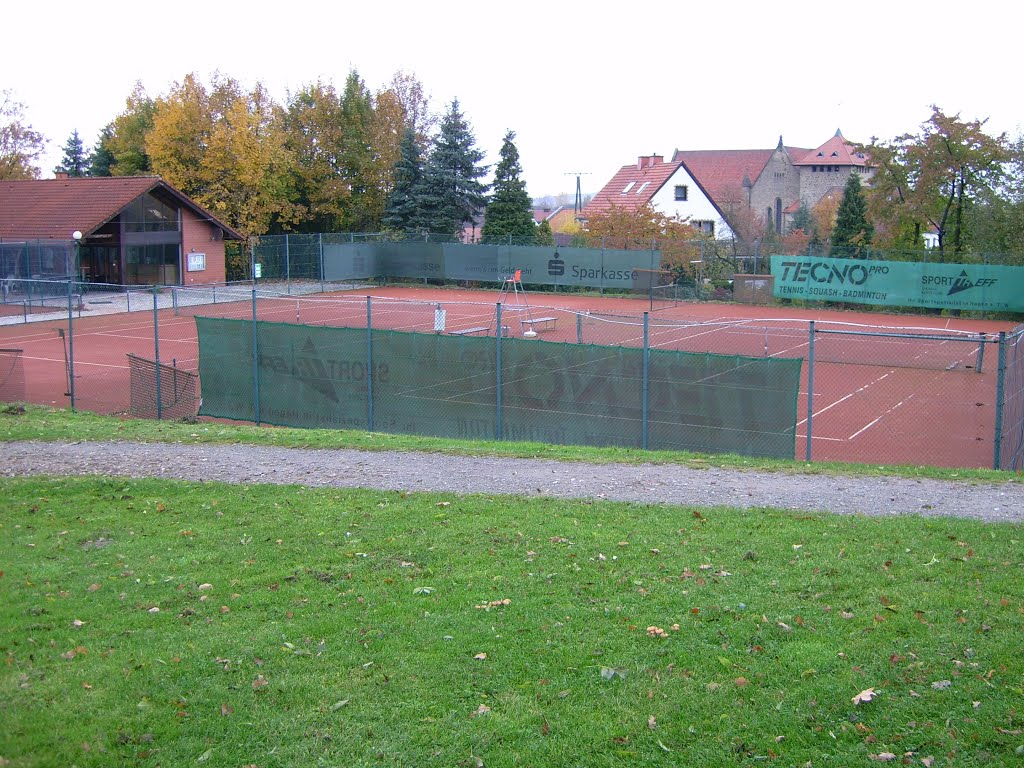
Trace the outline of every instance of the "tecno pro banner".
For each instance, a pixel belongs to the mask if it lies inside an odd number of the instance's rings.
[[[986,311],[1024,311],[1024,267],[985,265],[874,261],[858,259],[772,255],[771,270],[774,280],[773,295],[778,298],[845,302],[875,305]]]

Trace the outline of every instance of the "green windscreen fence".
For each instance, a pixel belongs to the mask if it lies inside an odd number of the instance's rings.
[[[525,440],[562,444],[638,447],[793,459],[801,359],[759,358],[560,343],[526,339],[436,335],[197,317],[200,380],[203,394],[200,415],[310,428],[343,428],[455,438]]]

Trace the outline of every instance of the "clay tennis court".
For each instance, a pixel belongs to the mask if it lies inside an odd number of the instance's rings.
[[[661,307],[647,316],[650,348],[760,357],[803,357],[795,458],[803,461],[807,451],[809,322],[816,324],[811,460],[991,468],[996,406],[996,345],[980,341],[1011,328],[1004,322],[937,317],[693,302]],[[21,349],[26,401],[63,407],[70,405],[69,360],[73,357],[75,407],[84,410],[117,414],[129,411],[129,354],[154,359],[158,349],[160,362],[186,374],[198,370],[198,344],[194,314],[252,320],[254,305],[241,294],[238,300],[183,308],[90,316],[89,302],[73,317],[70,336],[67,319],[0,326],[0,349]],[[259,297],[255,305],[258,320],[328,326],[367,327],[368,312],[374,328],[429,333],[495,335],[498,292],[448,288],[384,286],[309,296]],[[502,304],[503,334],[537,341],[630,346],[643,346],[643,313],[651,309],[648,299],[533,292]],[[892,331],[911,328],[918,335],[934,334],[938,339],[903,339]],[[862,332],[888,333],[892,336],[862,336]]]

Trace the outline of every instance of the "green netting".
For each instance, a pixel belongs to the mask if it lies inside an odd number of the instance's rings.
[[[651,285],[651,272],[660,272],[662,254],[659,250],[470,244],[436,242],[351,240],[331,235],[264,236],[254,248],[253,258],[261,264],[261,278],[308,277],[334,281],[380,277],[499,282],[517,270],[521,270],[524,283],[535,285],[648,291]]]
[[[1001,342],[1003,363],[1001,395],[1002,399],[1000,413],[1001,423],[997,425],[999,459],[996,468],[1020,472],[1024,467],[1024,326],[1019,326]]]
[[[246,321],[198,317],[199,366],[203,392],[201,415],[303,427],[351,428],[458,438],[528,440],[561,444],[641,446],[646,432],[648,448],[793,458],[801,361],[650,350],[645,388],[644,349],[546,342],[526,339],[437,335],[257,322]]]

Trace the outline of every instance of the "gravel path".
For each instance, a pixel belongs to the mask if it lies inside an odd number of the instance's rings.
[[[0,442],[0,476],[35,475],[92,475],[165,478],[236,483],[298,484],[314,487],[360,487],[410,491],[506,494],[568,498],[595,498],[636,502],[704,506],[726,505],[744,508],[765,507],[850,514],[952,516],[992,521],[1024,522],[1024,483],[985,484],[896,478],[842,477],[744,471],[674,465],[590,464],[541,460],[482,457],[459,457],[434,454],[295,449],[242,445],[197,445],[115,442],[50,443]]]

